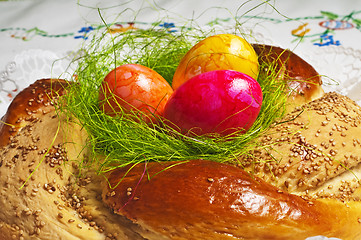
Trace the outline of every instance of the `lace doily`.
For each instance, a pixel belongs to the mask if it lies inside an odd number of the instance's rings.
[[[342,46],[330,46],[326,47],[315,48],[313,52],[305,52],[303,58],[313,66],[322,77],[323,81],[323,89],[327,92],[334,91],[349,97],[361,106],[361,50],[356,50],[352,48],[346,48]]]
[[[341,239],[335,238],[329,238],[322,236],[313,236],[315,237],[310,237],[305,240],[339,240]]]
[[[23,52],[16,56],[12,61],[8,63],[0,73],[0,116],[4,115],[12,99],[22,90],[38,79],[47,78],[59,78],[70,79],[71,75],[70,63],[73,58],[73,53],[59,53],[43,50],[32,49]]]

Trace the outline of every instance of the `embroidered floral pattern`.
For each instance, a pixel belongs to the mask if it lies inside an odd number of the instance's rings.
[[[108,31],[113,34],[119,32],[125,32],[129,30],[137,29],[134,22],[128,22],[127,24],[123,24],[117,23],[111,26],[110,27]]]
[[[361,32],[361,19],[355,16],[361,15],[361,11],[354,11],[349,14],[342,16],[335,13],[325,11],[321,11],[319,16],[311,16],[295,18],[285,18],[281,19],[273,18],[269,18],[261,16],[251,16],[245,15],[235,18],[216,18],[205,25],[210,26],[234,25],[235,24],[234,20],[241,23],[241,19],[258,19],[263,20],[277,24],[295,21],[293,22],[307,21],[291,30],[291,35],[295,38],[294,41],[305,42],[303,41],[310,40],[315,45],[320,47],[333,45],[337,46],[341,45],[341,41],[337,37],[337,32],[341,30],[348,30],[355,29]],[[153,26],[157,26],[164,29],[170,33],[178,32],[183,27],[177,27],[173,22],[165,22],[161,23],[157,22],[152,23],[136,22],[119,22],[111,25],[109,28],[104,25],[83,27],[76,32],[72,32],[61,34],[50,34],[43,30],[36,27],[28,29],[24,28],[6,28],[0,29],[0,32],[9,32],[11,37],[15,39],[19,39],[27,42],[37,36],[54,38],[65,37],[72,37],[75,39],[80,39],[87,40],[90,32],[96,29],[106,28],[107,27],[110,33],[123,32],[134,29],[145,29]],[[318,30],[313,24],[311,28],[310,21],[318,21]]]
[[[334,39],[338,31],[343,30],[349,30],[355,28],[361,32],[361,19],[355,18],[356,15],[361,13],[361,11],[355,11],[349,14],[342,17],[337,14],[330,12],[325,11],[321,11],[321,16],[317,18],[319,19],[318,25],[321,29],[318,31],[314,25],[312,30],[309,26],[309,23],[302,24],[295,29],[292,30],[291,33],[296,39],[298,41],[303,41],[306,39],[310,39],[313,44],[314,45],[322,47],[325,46],[340,46],[342,41]],[[308,18],[304,18],[304,20],[309,20]]]
[[[81,35],[77,35],[73,37],[76,39],[86,39],[84,40],[88,39],[88,38],[87,34],[95,29],[91,26],[87,26],[89,27],[83,27],[77,32],[82,34]]]
[[[173,23],[163,22],[165,23],[159,24],[159,26],[164,28],[169,32],[177,32],[177,30],[175,28],[175,24]]]
[[[333,35],[328,34],[324,34],[320,36],[320,42],[316,43],[314,43],[314,45],[319,46],[328,46],[333,45],[337,46],[341,45],[340,41],[336,40],[334,40]]]
[[[47,32],[36,27],[28,29],[24,28],[6,28],[0,29],[0,32],[8,32],[10,37],[15,39],[19,39],[24,41],[28,41],[33,39],[36,35],[37,36],[52,38],[56,38],[73,36],[74,34],[75,33],[55,34],[50,34]]]

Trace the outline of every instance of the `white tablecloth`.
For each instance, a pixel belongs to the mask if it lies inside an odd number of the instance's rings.
[[[292,0],[279,0],[266,2],[261,0],[247,1],[221,0],[156,0],[112,1],[39,0],[1,1],[0,6],[0,117],[4,114],[9,103],[20,90],[39,78],[59,77],[64,70],[70,53],[77,52],[86,41],[91,32],[107,23],[118,23],[117,27],[125,29],[129,27],[146,28],[155,25],[167,28],[170,32],[177,31],[184,25],[201,26],[206,29],[215,28],[232,29],[238,20],[247,31],[252,31],[254,38],[250,40],[281,46],[285,48],[289,48],[312,64],[320,74],[325,75],[324,79],[325,83],[339,83],[323,86],[328,91],[335,90],[348,95],[361,105],[361,82],[359,78],[361,71],[361,0],[304,0],[300,1]]]

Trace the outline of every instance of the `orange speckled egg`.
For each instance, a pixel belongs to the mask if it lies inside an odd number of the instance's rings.
[[[166,80],[163,77],[153,70],[144,66],[136,64],[127,64],[118,67],[110,72],[105,78],[100,89],[99,97],[101,109],[106,113],[110,115],[115,115],[121,113],[121,109],[126,112],[135,111],[142,114],[142,118],[149,122],[149,120],[154,120],[154,115],[162,115],[166,103],[173,92],[173,90]]]
[[[202,73],[217,70],[233,70],[241,72],[250,76],[255,79],[257,79],[258,73],[258,57],[252,46],[244,39],[236,35],[230,34],[219,34],[207,38],[199,42],[190,49],[182,59],[173,77],[172,86],[174,90],[192,77]]]

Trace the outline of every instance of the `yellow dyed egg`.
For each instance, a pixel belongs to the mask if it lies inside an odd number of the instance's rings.
[[[219,34],[207,38],[199,42],[190,49],[182,59],[175,72],[172,83],[172,86],[174,90],[191,78],[202,73],[217,70],[233,70],[241,72],[250,76],[255,79],[257,79],[259,66],[258,63],[258,57],[252,46],[244,39],[236,35],[230,34]]]

